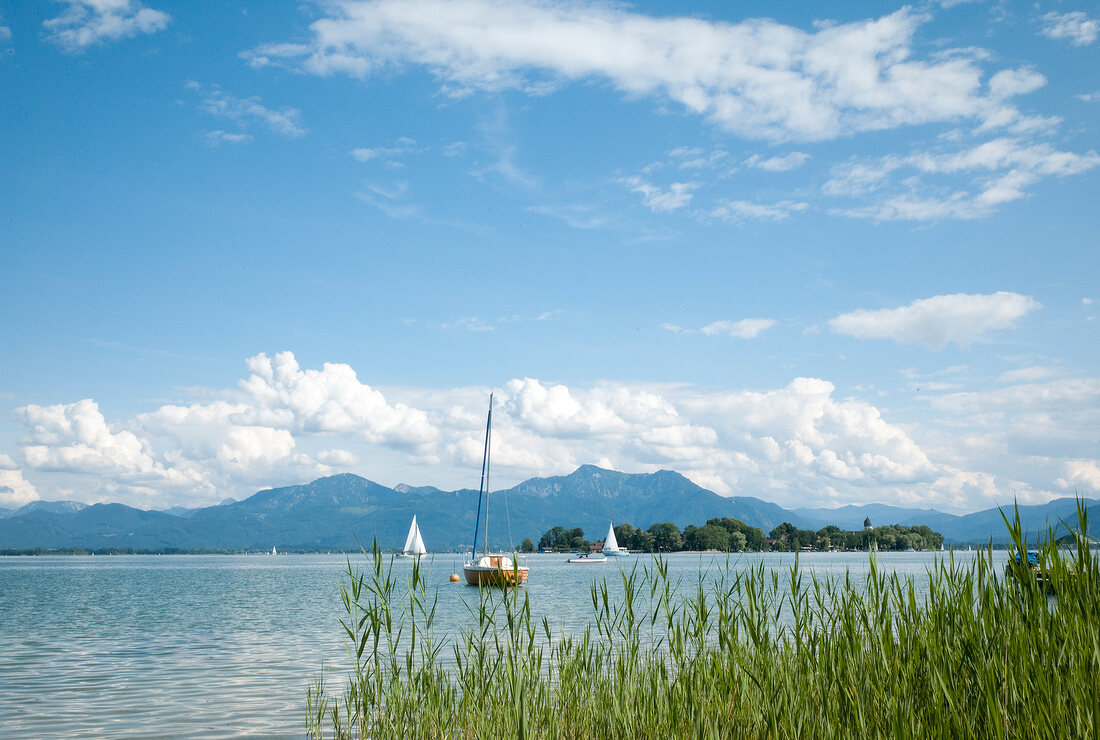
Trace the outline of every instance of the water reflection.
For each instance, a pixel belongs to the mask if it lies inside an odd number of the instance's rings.
[[[257,556],[140,556],[0,558],[0,726],[5,737],[26,736],[113,737],[302,736],[307,686],[323,663],[331,680],[339,683],[350,664],[342,639],[340,585],[345,579],[347,556],[305,555]],[[569,565],[561,555],[534,555],[527,558],[532,574],[526,588],[536,622],[546,616],[557,634],[581,632],[591,620],[591,584],[606,578],[612,593],[619,593],[622,570],[654,568],[652,557],[617,558],[600,565]],[[438,595],[436,638],[452,639],[468,626],[479,599],[478,590],[447,579],[462,568],[460,555],[435,555],[423,562],[430,588]],[[869,567],[866,553],[810,553],[800,557],[806,586],[810,571],[821,577],[865,576]],[[724,555],[677,554],[668,559],[670,577],[684,591],[712,578],[728,563]],[[884,553],[877,558],[881,570],[914,577],[919,595],[927,584],[927,570],[934,565],[937,553]],[[768,553],[731,556],[731,573],[761,564],[787,578],[794,556]],[[398,561],[392,565],[399,576],[412,564]],[[368,564],[360,555],[351,561],[365,569]],[[969,561],[978,553],[961,553],[956,556]]]

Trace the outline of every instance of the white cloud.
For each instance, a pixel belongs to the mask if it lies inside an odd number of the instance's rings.
[[[327,465],[333,465],[345,468],[359,464],[359,458],[353,453],[347,450],[341,449],[330,449],[321,451],[316,457],[321,462]]]
[[[144,7],[141,3],[130,0],[65,0],[66,8],[58,17],[46,21],[42,24],[49,32],[48,38],[71,51],[78,51],[98,43],[132,37],[141,34],[151,34],[166,27],[171,19],[169,15],[161,11]]]
[[[1100,466],[1096,460],[1072,460],[1065,463],[1065,477],[1058,479],[1055,484],[1064,489],[1082,487],[1089,489],[1093,492],[1100,492]]]
[[[1001,383],[1008,383],[1033,382],[1045,380],[1061,375],[1062,371],[1057,368],[1038,366],[1033,366],[1004,372],[997,380]]]
[[[772,204],[761,204],[743,200],[724,200],[710,210],[707,215],[711,218],[735,223],[747,220],[760,220],[781,221],[787,219],[791,214],[803,211],[809,207],[807,203],[786,200]]]
[[[750,318],[737,321],[719,320],[697,329],[686,328],[670,323],[663,323],[661,327],[674,333],[691,334],[701,333],[709,336],[720,335],[746,339],[754,338],[777,323],[775,319],[764,319]]]
[[[234,121],[244,130],[255,123],[261,123],[274,132],[292,138],[304,136],[306,131],[300,124],[300,111],[293,108],[285,108],[281,110],[270,109],[263,105],[259,97],[240,98],[224,91],[217,85],[202,85],[197,82],[191,81],[185,86],[201,95],[201,108],[209,115]],[[228,140],[224,134],[221,140]]]
[[[47,406],[29,405],[17,409],[16,414],[31,432],[22,449],[22,455],[27,468],[37,471],[87,475],[149,491],[151,486],[166,486],[178,488],[203,487],[203,479],[191,469],[173,466],[155,458],[146,442],[127,429],[112,430],[92,399],[86,399],[73,403]]]
[[[670,212],[686,206],[692,199],[692,191],[699,186],[695,183],[672,183],[667,190],[662,190],[658,187],[643,181],[637,176],[622,179],[622,183],[630,187],[631,192],[640,193],[643,197],[643,204],[652,211],[659,212]]]
[[[1013,69],[1003,70],[993,75],[990,79],[988,85],[990,93],[995,99],[1004,99],[1033,92],[1047,84],[1044,76],[1028,68]]]
[[[1067,465],[1075,461],[1096,459],[1098,440],[1093,430],[1100,429],[1100,378],[1062,378],[1040,383],[1025,382],[987,390],[952,393],[922,397],[934,420],[927,423],[924,436],[931,450],[942,459],[966,465],[968,469],[995,472],[1005,500],[1024,492],[1020,500],[1042,501],[1055,495],[1050,489],[1051,484],[1064,488],[1057,480],[1067,476]],[[939,427],[938,433],[929,433],[934,425]]]
[[[911,220],[973,219],[988,216],[997,206],[1025,197],[1027,188],[1045,178],[1078,175],[1100,166],[1100,155],[1093,151],[1081,154],[1056,150],[1048,144],[1030,142],[1017,138],[1002,137],[962,150],[950,152],[919,152],[903,157],[891,155],[875,160],[849,162],[833,167],[830,180],[821,188],[824,195],[858,197],[869,204],[838,211],[846,215],[880,221]],[[922,177],[968,177],[970,182],[960,187],[928,184]],[[892,188],[891,177],[907,170],[912,173],[902,181],[902,191]],[[892,190],[876,201],[866,197],[877,192]]]
[[[445,322],[439,326],[443,329],[454,329],[458,328],[473,332],[483,332],[496,331],[493,325],[486,323],[481,319],[477,317],[462,317],[456,320]]]
[[[700,328],[701,333],[709,336],[714,335],[722,335],[737,338],[754,338],[777,323],[775,319],[766,319],[750,318],[737,321],[717,321]]]
[[[205,132],[206,137],[211,146],[217,146],[223,143],[237,144],[241,143],[245,143],[254,139],[251,135],[243,133],[237,133],[227,132],[223,130],[215,130]]]
[[[253,67],[292,62],[317,75],[344,74],[360,77],[406,65],[423,65],[441,80],[445,93],[456,95],[513,88],[541,95],[566,82],[592,78],[605,80],[627,95],[669,99],[735,133],[754,139],[827,140],[856,133],[933,122],[997,119],[1009,124],[1019,114],[983,88],[982,54],[941,51],[923,59],[913,44],[918,29],[932,17],[907,7],[877,19],[819,26],[813,33],[767,20],[752,19],[737,23],[714,22],[695,17],[658,17],[632,12],[623,6],[514,0],[373,0],[341,3],[311,25],[312,37],[307,44],[266,44],[243,54]]]
[[[608,222],[607,216],[590,204],[568,204],[564,205],[541,205],[529,207],[527,211],[559,219],[574,228],[583,229],[591,229],[603,226]]]
[[[359,382],[354,370],[346,364],[325,362],[321,370],[301,370],[292,352],[282,352],[269,359],[264,352],[248,360],[251,375],[239,384],[246,395],[248,409],[242,416],[253,423],[315,433],[354,433],[371,442],[410,449],[433,442],[437,433],[423,412],[403,404],[389,405],[381,392]]]
[[[887,338],[899,343],[921,343],[933,349],[939,349],[950,343],[966,346],[988,331],[1013,327],[1019,318],[1041,307],[1040,303],[1031,297],[1009,292],[999,292],[991,295],[954,294],[922,299],[900,308],[875,310],[862,309],[835,317],[828,322],[835,332],[861,338]]]
[[[836,398],[834,384],[818,378],[796,378],[783,388],[756,391],[609,383],[581,388],[525,378],[510,380],[498,394],[494,426],[495,485],[504,486],[531,476],[570,473],[578,464],[599,461],[633,473],[671,467],[721,493],[755,495],[787,506],[882,501],[960,509],[982,508],[1017,491],[1023,501],[1050,498],[1042,489],[985,466],[993,460],[1024,458],[1043,475],[1054,469],[1067,485],[1085,485],[1090,479],[1089,439],[1069,439],[1080,429],[1100,428],[1100,381],[1090,379],[1002,388],[987,394],[955,393],[927,398],[938,419],[953,419],[967,428],[940,439],[918,425],[903,428],[866,400]],[[24,481],[11,458],[0,457],[0,501],[28,500],[56,489],[58,476],[80,476],[82,495],[154,506],[213,503],[229,495],[241,498],[262,487],[300,482],[338,470],[350,470],[386,482],[406,480],[448,488],[470,485],[481,462],[485,394],[482,389],[388,389],[385,394],[360,382],[350,366],[328,363],[318,370],[303,370],[290,352],[250,358],[248,377],[216,399],[188,405],[167,405],[127,421],[108,423],[93,400],[50,406],[26,406],[18,412],[28,431],[21,454],[38,487]],[[1066,450],[1065,457],[1034,463],[1046,444]],[[933,442],[920,444],[914,431]]]
[[[358,161],[365,162],[379,158],[391,161],[398,159],[403,155],[407,153],[420,151],[415,140],[407,137],[399,137],[393,147],[359,148],[352,150],[349,154]]]
[[[907,164],[924,173],[951,173],[975,171],[995,172],[1001,170],[1016,170],[1044,176],[1063,176],[1083,173],[1100,165],[1100,156],[1093,152],[1083,155],[1059,151],[1045,143],[1031,144],[1014,138],[1000,138],[986,142],[971,149],[947,154],[916,153],[905,160]]]
[[[1100,21],[1089,18],[1084,12],[1078,11],[1063,14],[1048,12],[1042,16],[1043,26],[1041,31],[1044,36],[1053,39],[1069,39],[1074,46],[1084,46],[1093,43],[1100,34]]]
[[[879,189],[887,180],[890,173],[902,166],[903,161],[892,155],[877,160],[863,161],[851,161],[832,167],[832,178],[823,185],[822,192],[827,195],[840,196],[861,196]]]
[[[331,472],[331,465],[344,466],[354,462],[353,452],[337,449],[320,450],[315,458],[298,450],[298,437],[309,439],[338,435],[382,448],[401,450],[409,459],[432,459],[423,452],[434,443],[437,434],[424,413],[403,404],[387,404],[382,394],[360,383],[348,365],[326,363],[321,370],[301,370],[291,353],[281,353],[272,359],[261,353],[248,361],[251,373],[235,392],[227,392],[224,399],[184,406],[166,405],[119,424],[109,424],[93,400],[49,406],[29,405],[16,410],[28,433],[20,452],[27,470],[81,477],[86,498],[112,499],[139,505],[161,505],[157,497],[176,503],[213,503],[227,495],[242,496],[274,483],[297,482]]]
[[[759,155],[753,155],[744,162],[746,166],[773,172],[782,172],[797,168],[810,159],[810,155],[803,152],[795,151],[783,156],[778,156],[765,159]]]
[[[668,156],[674,159],[676,166],[680,169],[700,170],[714,168],[723,163],[729,156],[728,152],[720,149],[705,153],[702,149],[691,147],[679,147],[668,152]]]
[[[40,498],[34,485],[23,478],[22,470],[0,467],[0,506],[7,508],[17,508]]]
[[[22,472],[9,455],[0,453],[0,506],[7,508],[15,508],[40,498],[36,489],[32,483],[24,479]]]

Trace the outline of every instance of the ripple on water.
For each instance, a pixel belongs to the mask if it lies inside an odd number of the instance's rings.
[[[253,736],[300,737],[304,732],[306,690],[323,663],[331,686],[341,685],[348,662],[339,621],[342,608],[338,589],[347,563],[346,556],[144,556],[0,558],[0,734],[6,738],[63,735],[76,738]],[[557,633],[576,633],[589,622],[591,582],[607,576],[612,593],[618,588],[619,570],[653,563],[649,557],[626,558],[600,566],[569,566],[561,556],[532,556],[532,575],[526,588],[536,620],[546,614]],[[460,565],[458,556],[437,556],[427,564],[427,580],[439,586],[436,637],[454,636],[467,625],[478,598],[477,590],[447,581]],[[867,555],[815,554],[801,559],[802,565],[825,574],[866,573]],[[706,569],[725,563],[724,557],[681,555],[669,559],[672,575],[692,584]],[[880,556],[880,566],[921,577],[933,561],[932,553]],[[794,558],[784,555],[752,555],[731,561],[737,569],[759,562],[787,569]]]

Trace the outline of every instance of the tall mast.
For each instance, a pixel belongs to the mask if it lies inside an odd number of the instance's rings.
[[[485,499],[485,537],[484,541],[485,549],[485,555],[489,554],[489,509],[491,449],[491,422],[492,412],[493,394],[491,391],[487,423],[486,437],[484,457]]]

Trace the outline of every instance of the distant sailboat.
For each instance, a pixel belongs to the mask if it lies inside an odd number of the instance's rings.
[[[488,526],[490,456],[491,448],[492,395],[491,393],[486,428],[481,486],[479,492],[479,510],[475,522],[474,541],[470,560],[464,563],[463,571],[467,584],[482,586],[513,586],[522,584],[528,578],[529,570],[526,566],[520,566],[503,553],[491,554],[489,549]],[[478,529],[480,525],[480,507],[482,496],[485,501],[485,517],[484,550],[480,557],[477,554]]]
[[[618,545],[614,530],[613,521],[609,525],[609,529],[604,541],[602,552],[607,556],[627,556],[630,554],[628,550]]]
[[[276,547],[274,545],[271,552],[271,555],[277,555]]]
[[[414,515],[404,546],[397,557],[409,558],[413,558],[421,556],[427,553],[417,522],[415,514]]]

